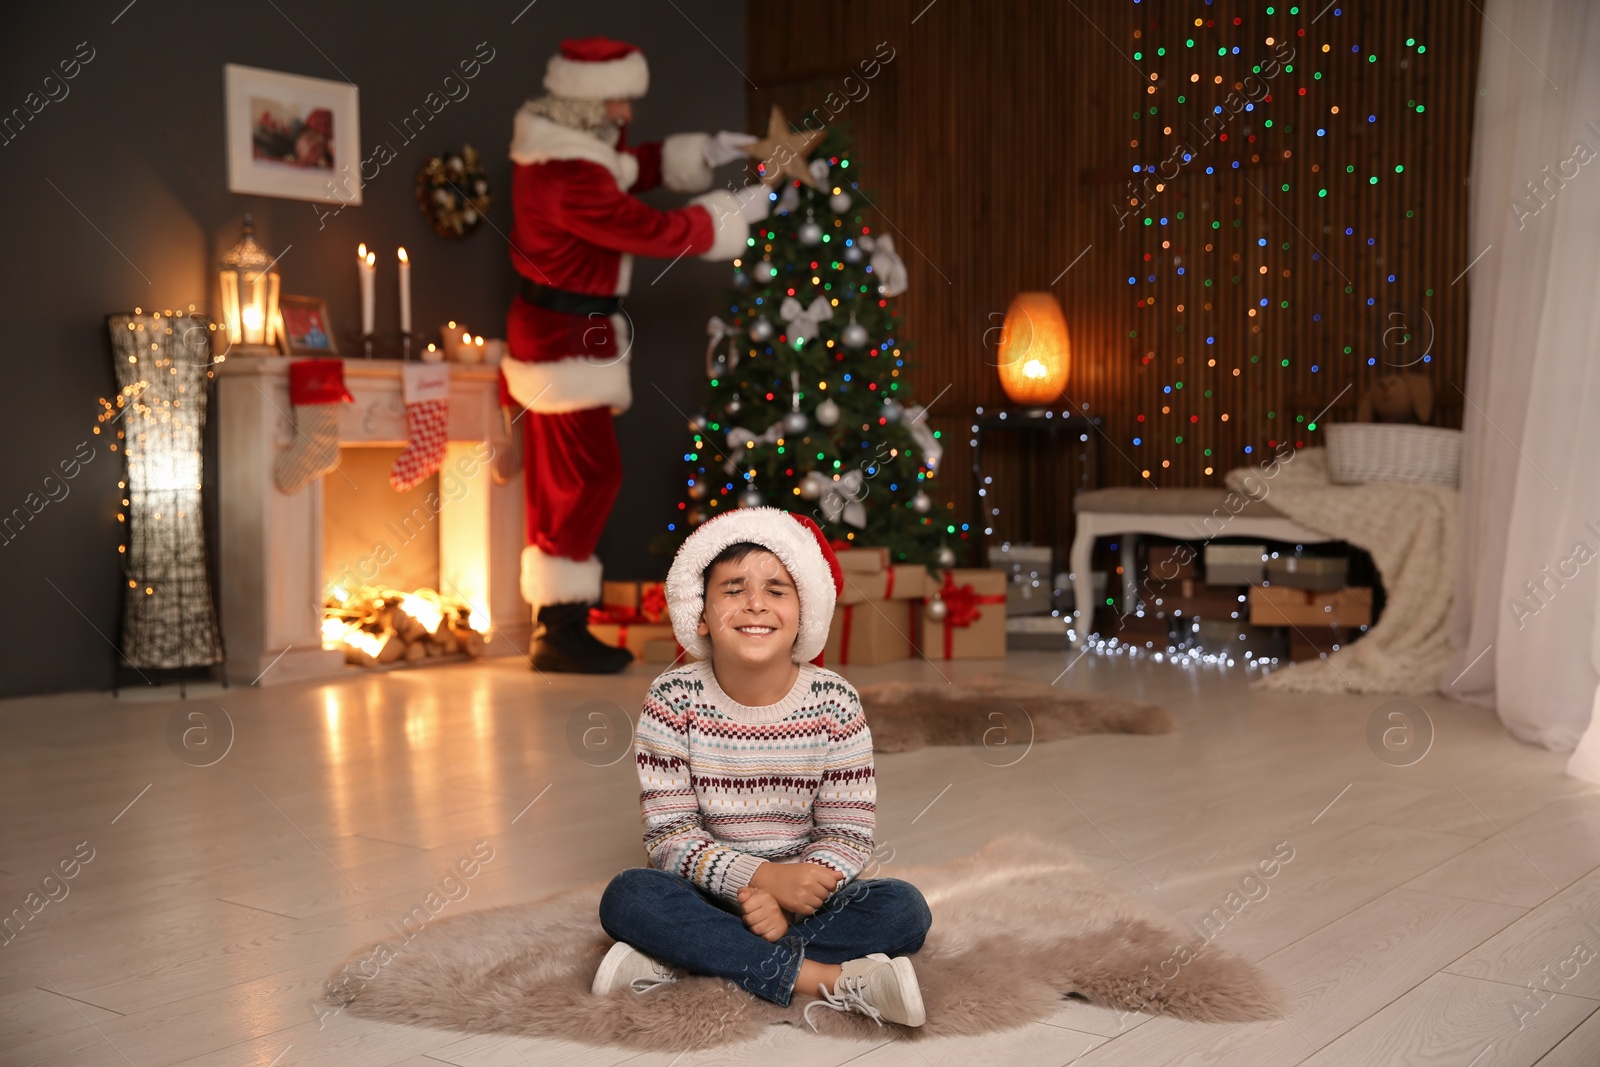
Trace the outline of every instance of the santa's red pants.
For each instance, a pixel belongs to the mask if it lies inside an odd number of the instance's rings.
[[[537,557],[524,566],[524,596],[533,604],[599,600],[601,591],[599,565],[591,560],[622,481],[621,461],[610,408],[603,406],[569,412],[544,414],[529,411],[521,417],[524,423],[526,518],[528,546]]]

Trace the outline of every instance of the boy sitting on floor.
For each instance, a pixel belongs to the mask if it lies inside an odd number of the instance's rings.
[[[787,1007],[795,990],[818,998],[805,1011],[822,1006],[910,1026],[922,1026],[926,1015],[911,959],[932,924],[928,905],[915,887],[898,879],[857,879],[874,851],[875,789],[871,737],[856,691],[843,677],[812,664],[824,646],[842,579],[837,560],[813,521],[775,508],[741,508],[700,525],[679,550],[666,581],[668,607],[678,642],[699,661],[660,674],[645,697],[635,745],[649,868],[626,869],[610,882],[599,905],[602,926],[616,941],[595,975],[593,992],[644,991],[687,972],[731,979],[761,998]]]

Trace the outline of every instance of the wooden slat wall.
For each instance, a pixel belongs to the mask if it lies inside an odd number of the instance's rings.
[[[1451,284],[1478,251],[1467,247],[1467,185],[1480,14],[1455,0],[1340,3],[1315,17],[1322,0],[1291,14],[1293,4],[998,0],[815,0],[802,6],[752,3],[748,9],[751,130],[763,128],[773,101],[797,124],[807,112],[862,95],[861,83],[843,80],[885,42],[895,50],[863,98],[844,105],[834,120],[848,122],[880,231],[892,233],[908,265],[912,288],[897,301],[914,347],[913,395],[927,401],[948,387],[931,420],[949,446],[941,480],[956,521],[970,521],[969,419],[975,407],[1004,407],[990,343],[1010,298],[1019,290],[1050,289],[1061,298],[1076,351],[1072,377],[1062,405],[1105,417],[1106,484],[1218,485],[1227,470],[1258,458],[1271,441],[1319,442],[1306,423],[1344,391],[1329,419],[1348,413],[1372,376],[1413,360],[1432,329],[1432,361],[1416,365],[1433,380],[1437,423],[1459,426],[1464,381],[1467,279]],[[1020,443],[1012,434],[985,443],[985,470],[996,477],[997,537],[1037,538],[1038,488],[1024,489]],[[1228,142],[1205,144],[1197,125],[1271,50],[1265,38],[1289,39],[1295,68],[1271,81],[1273,100],[1227,121]],[[1150,205],[1168,224],[1143,226],[1130,216],[1119,230],[1117,204],[1136,165],[1156,164],[1187,137],[1198,154]],[[1390,327],[1409,326],[1415,335],[1408,348]]]

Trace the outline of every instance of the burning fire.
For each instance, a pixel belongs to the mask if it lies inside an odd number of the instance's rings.
[[[459,597],[448,597],[430,589],[404,591],[366,585],[350,591],[338,583],[328,589],[322,626],[323,648],[344,650],[348,663],[366,666],[460,655],[475,659],[485,654],[488,613]]]

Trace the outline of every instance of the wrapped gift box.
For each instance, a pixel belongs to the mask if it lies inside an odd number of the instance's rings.
[[[687,653],[674,637],[645,640],[642,659],[651,663],[684,665],[694,662],[695,658]]]
[[[1009,616],[1006,620],[1006,640],[1008,649],[1051,650],[1065,650],[1071,645],[1068,636],[1069,619],[1059,616],[1029,614],[1020,616]]]
[[[1372,589],[1367,587],[1351,587],[1332,592],[1319,592],[1274,585],[1253,587],[1249,593],[1250,621],[1253,625],[1310,627],[1361,627],[1372,623]]]
[[[865,573],[870,574],[884,570],[889,565],[889,550],[884,547],[850,545],[842,546],[834,542],[833,546],[842,570],[847,574]]]
[[[604,581],[602,585],[602,609],[618,614],[631,613],[630,620],[656,623],[668,621],[664,582]]]
[[[1280,555],[1269,559],[1265,563],[1266,578],[1273,584],[1308,590],[1329,591],[1343,588],[1347,585],[1349,557],[1334,556]]]
[[[838,604],[859,604],[871,601],[920,599],[926,596],[931,580],[925,567],[919,564],[895,564],[874,572],[845,572],[843,587],[837,599]]]
[[[943,579],[937,591],[946,604],[945,617],[939,621],[930,620],[925,613],[918,612],[918,651],[928,659],[975,659],[1004,657],[1006,646],[1006,597],[1007,575],[1001,571],[986,569],[957,569],[943,572]]]
[[[653,640],[665,639],[671,642],[673,634],[671,624],[661,623],[595,622],[592,615],[588,626],[589,632],[602,643],[617,647],[626,647],[633,655],[636,660],[644,658],[646,643]]]
[[[920,602],[908,599],[839,603],[835,609],[823,655],[824,666],[831,668],[848,665],[867,666],[908,658],[914,653],[912,617]]]
[[[1191,546],[1181,545],[1152,545],[1147,549],[1146,564],[1146,575],[1152,581],[1169,581],[1198,578],[1197,554]]]
[[[1259,544],[1223,544],[1207,543],[1204,549],[1205,581],[1209,583],[1221,585],[1244,584],[1257,585],[1263,580],[1266,546]]]

